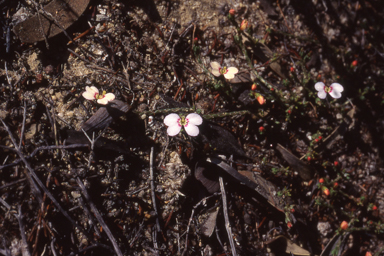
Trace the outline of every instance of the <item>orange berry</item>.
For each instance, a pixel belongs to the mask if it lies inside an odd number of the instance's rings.
[[[350,64],[354,67],[356,67],[358,65],[358,61],[356,60],[355,60]]]
[[[320,178],[319,181],[319,183],[324,183],[324,179],[322,178]]]
[[[252,83],[251,90],[253,91],[257,89],[257,85],[255,82],[253,85]]]

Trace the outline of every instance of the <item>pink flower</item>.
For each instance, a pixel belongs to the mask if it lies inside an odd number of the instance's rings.
[[[218,77],[223,74],[226,79],[233,79],[235,75],[236,74],[238,73],[238,69],[234,67],[229,67],[227,68],[226,66],[222,67],[221,66],[218,62],[211,62],[210,64],[212,69],[211,70],[211,71],[214,76]]]
[[[329,93],[331,97],[337,99],[341,97],[341,91],[342,93],[344,89],[342,85],[338,83],[333,83],[329,86],[327,86],[322,82],[318,82],[315,84],[315,88],[318,92],[318,94],[317,94],[320,99],[324,99],[326,98],[326,94]]]
[[[90,86],[86,86],[86,90],[82,95],[85,99],[89,100],[93,100],[96,99],[99,104],[105,105],[110,101],[114,100],[115,99],[115,95],[112,93],[106,93],[104,90],[102,94],[99,94],[99,90],[94,86],[88,87]]]
[[[197,136],[199,133],[199,129],[197,126],[202,124],[203,120],[200,115],[199,115],[195,113],[188,114],[185,118],[184,116],[180,117],[179,115],[175,113],[171,113],[164,118],[164,124],[168,126],[167,130],[167,134],[170,136],[176,136],[180,131],[183,126],[185,130],[189,136]]]

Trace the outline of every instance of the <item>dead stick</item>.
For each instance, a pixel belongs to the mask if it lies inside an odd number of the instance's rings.
[[[159,232],[160,232],[160,228],[159,219],[156,202],[155,188],[154,177],[154,147],[151,147],[150,156],[150,180],[151,192],[152,202],[156,217],[156,231]],[[158,249],[157,241],[155,238],[154,240],[154,247],[157,251]],[[153,136],[154,141],[156,137],[156,131]]]
[[[237,255],[234,243],[230,225],[229,220],[228,214],[227,203],[226,194],[222,177],[219,178],[221,192],[223,205],[223,210],[225,221],[225,225],[227,232],[229,240],[231,246],[232,254],[233,256]]]
[[[195,206],[194,204],[188,224],[187,229],[182,235],[186,234],[185,245],[182,255],[185,255],[186,251],[187,253],[188,243],[188,236],[191,223],[192,222],[195,211],[199,205],[206,202],[208,199],[218,195],[217,193],[214,194],[210,196],[206,197],[205,197],[199,201]]]
[[[35,149],[30,155],[25,157],[25,159],[28,159],[34,157],[38,152],[42,150],[61,149],[67,149],[83,147],[88,147],[88,144],[73,144],[71,145],[63,145],[55,146],[57,145],[51,146],[42,146]],[[17,160],[16,160],[12,163],[5,165],[0,165],[0,170],[9,167],[19,164],[23,160],[19,159]],[[14,148],[7,147],[0,145],[0,147],[5,148],[12,151],[16,152],[18,151]]]
[[[22,255],[25,256],[31,256],[31,254],[29,250],[27,241],[25,233],[24,225],[22,219],[21,209],[21,205],[19,205],[18,208],[18,213],[14,216],[18,219],[19,227],[20,231],[22,240]]]
[[[26,114],[26,101],[24,101],[23,114],[22,130],[21,131],[19,144],[19,148],[21,148],[24,135],[25,130]]]
[[[90,206],[98,221],[102,227],[104,231],[105,231],[113,246],[117,255],[119,256],[123,256],[123,255],[113,235],[108,226],[107,226],[98,210],[92,201],[84,185],[80,179],[81,178],[77,177],[76,180],[86,200]]]
[[[86,233],[82,227],[77,224],[60,205],[57,201],[44,185],[28,162],[25,158],[23,154],[18,147],[18,146],[9,128],[5,123],[1,117],[0,120],[5,128],[12,142],[15,147],[17,153],[20,158],[21,159],[31,175],[47,196],[51,199],[52,202],[56,207],[72,224],[74,226],[84,233],[85,235]]]

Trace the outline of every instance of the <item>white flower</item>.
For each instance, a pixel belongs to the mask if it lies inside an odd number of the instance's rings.
[[[102,94],[99,94],[99,90],[94,86],[88,87],[90,86],[86,86],[86,90],[82,95],[85,99],[90,100],[92,100],[97,99],[97,103],[104,105],[105,105],[110,101],[114,100],[115,99],[115,95],[112,93],[106,93],[104,90]]]
[[[220,65],[218,62],[211,62],[210,65],[212,69],[211,70],[212,74],[215,76],[219,77],[221,75],[225,75],[223,76],[227,79],[233,79],[235,75],[236,74],[238,73],[238,69],[234,67],[229,67],[227,68],[226,66],[222,67]]]
[[[337,99],[341,97],[341,91],[342,93],[344,89],[342,85],[338,83],[333,83],[329,86],[327,86],[322,82],[318,82],[315,84],[315,88],[318,92],[318,94],[317,94],[320,99],[324,99],[326,98],[326,94],[329,93],[331,97]]]
[[[183,126],[188,135],[193,137],[198,135],[199,133],[199,129],[197,126],[202,124],[203,120],[200,115],[199,115],[195,113],[188,114],[185,118],[184,116],[180,117],[179,115],[175,113],[171,113],[164,118],[164,124],[168,126],[167,130],[167,134],[170,136],[176,136],[180,131]]]

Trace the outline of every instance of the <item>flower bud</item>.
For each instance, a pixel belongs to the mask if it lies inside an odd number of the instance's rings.
[[[356,60],[354,60],[351,64],[351,66],[356,67],[358,65],[358,61]]]
[[[365,255],[366,256],[372,256],[372,255],[368,250]]]
[[[266,101],[262,95],[260,95],[257,97],[257,101],[258,101],[260,105],[263,105]]]
[[[244,31],[248,26],[248,21],[247,20],[243,20],[241,23],[240,28],[241,31]]]
[[[346,230],[348,227],[348,223],[345,221],[343,221],[340,226],[340,227],[342,230]]]
[[[234,9],[230,9],[229,12],[230,15],[233,16],[237,13],[236,12]]]
[[[257,85],[255,82],[253,85],[252,83],[251,89],[252,91],[256,90],[257,86]]]
[[[262,125],[260,128],[259,126],[259,131],[262,133],[265,129]]]
[[[330,194],[330,192],[328,188],[324,187],[323,186],[322,192],[327,196],[331,195]]]

